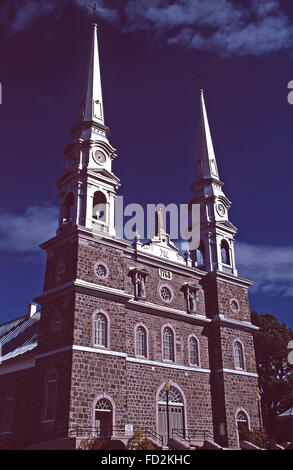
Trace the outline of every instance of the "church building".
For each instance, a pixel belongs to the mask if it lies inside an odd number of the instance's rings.
[[[81,438],[106,436],[125,441],[137,429],[159,446],[166,448],[173,438],[189,445],[201,444],[208,440],[227,448],[237,448],[242,427],[253,429],[261,427],[261,418],[253,336],[256,327],[251,324],[248,291],[251,282],[238,276],[234,253],[234,238],[237,230],[229,220],[230,203],[223,191],[223,184],[219,176],[206,110],[203,89],[199,94],[199,115],[195,172],[190,203],[200,205],[200,243],[197,249],[182,255],[164,228],[160,210],[157,216],[157,228],[153,237],[143,244],[137,236],[132,242],[119,237],[115,228],[115,199],[120,183],[112,168],[117,154],[109,139],[109,130],[104,119],[97,27],[93,24],[87,79],[77,124],[71,129],[71,142],[64,151],[66,166],[57,183],[60,205],[59,221],[56,236],[40,245],[47,255],[44,290],[30,306],[28,314],[0,326],[0,449],[68,449],[77,447]]]

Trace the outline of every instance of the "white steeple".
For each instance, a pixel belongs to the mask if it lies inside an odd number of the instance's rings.
[[[221,270],[232,274],[237,275],[235,264],[234,249],[234,236],[237,230],[228,218],[228,211],[231,205],[230,201],[226,197],[222,189],[223,185],[219,178],[219,174],[208,120],[203,90],[200,88],[199,99],[199,109],[197,127],[196,158],[195,179],[191,187],[193,194],[190,204],[200,204],[200,224],[201,240],[199,248],[193,254],[195,265],[207,271]]]
[[[215,178],[219,179],[219,177],[214,149],[212,140],[210,130],[206,109],[203,89],[200,89],[199,117],[198,127],[197,148],[197,154],[198,164],[196,167],[196,177],[199,178],[201,177],[206,178]]]
[[[92,24],[92,39],[88,71],[84,92],[81,104],[80,115],[80,120],[87,122],[93,122],[104,125],[104,116],[103,103],[101,79],[100,65],[97,30],[97,24]]]
[[[66,162],[66,171],[57,182],[60,198],[60,215],[58,233],[71,226],[83,226],[95,232],[101,232],[106,235],[115,236],[114,217],[114,203],[116,191],[120,185],[119,180],[112,172],[112,162],[116,156],[116,151],[109,142],[108,138],[110,133],[104,122],[104,116],[97,31],[97,26],[94,22],[92,26],[91,45],[86,80],[82,97],[78,122],[71,130],[72,141],[63,151]]]

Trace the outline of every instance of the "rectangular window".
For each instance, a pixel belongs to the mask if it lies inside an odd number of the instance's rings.
[[[45,413],[44,419],[50,421],[48,420],[53,420],[55,416],[56,392],[57,394],[57,383],[56,379],[52,379],[48,381],[47,386],[47,395]]]
[[[4,400],[4,405],[2,421],[2,427],[1,431],[4,433],[11,433],[13,429],[14,419],[15,404],[15,400],[14,397],[12,398],[8,398]]]

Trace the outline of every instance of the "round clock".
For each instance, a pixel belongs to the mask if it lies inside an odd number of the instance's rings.
[[[106,161],[106,157],[104,153],[99,150],[96,150],[94,153],[94,159],[98,164],[103,165]]]
[[[223,204],[219,203],[216,208],[218,213],[220,216],[224,216],[225,212],[225,208]]]

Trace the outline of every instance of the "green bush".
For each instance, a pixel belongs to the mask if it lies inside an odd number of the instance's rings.
[[[250,430],[246,429],[241,430],[241,438],[239,438],[243,441],[248,441],[257,446],[263,449],[268,449],[273,450],[278,448],[276,448],[276,444],[277,442],[273,439],[269,438],[267,434],[265,429],[261,428],[263,429],[254,429]]]
[[[136,430],[133,436],[128,442],[128,444],[127,448],[130,450],[156,450],[159,448],[158,447],[154,445],[152,441],[148,439],[143,437],[143,436],[141,432],[142,431]]]
[[[126,450],[126,446],[119,440],[113,440],[110,438],[87,438],[89,439],[84,439],[81,441],[78,449],[81,450]]]

